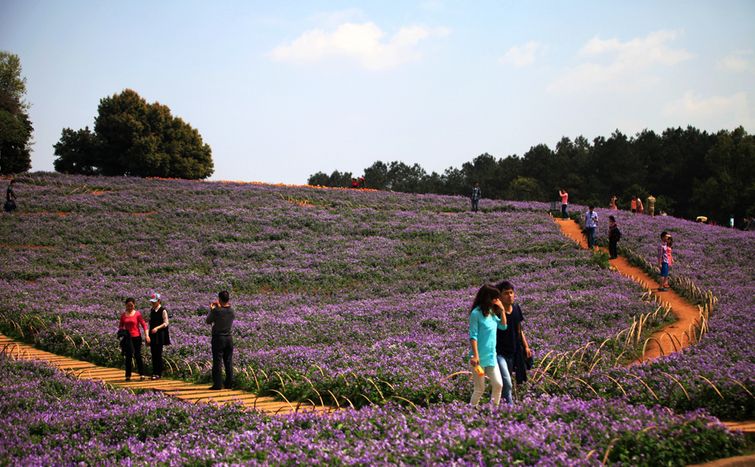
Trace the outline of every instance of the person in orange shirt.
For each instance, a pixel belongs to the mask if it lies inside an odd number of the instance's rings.
[[[633,195],[630,204],[631,211],[632,213],[636,213],[637,211],[637,198],[634,196]]]

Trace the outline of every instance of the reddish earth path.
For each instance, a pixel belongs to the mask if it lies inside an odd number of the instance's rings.
[[[658,297],[662,303],[670,305],[672,312],[677,320],[668,326],[656,332],[651,336],[643,356],[635,363],[639,363],[657,358],[685,348],[692,344],[688,335],[693,335],[692,329],[698,322],[700,313],[697,307],[689,303],[672,290],[661,292],[657,290],[660,286],[655,280],[638,267],[631,265],[624,257],[620,256],[616,259],[608,260],[612,267],[621,274],[630,278],[640,283]],[[563,234],[574,241],[579,243],[582,248],[587,249],[587,243],[579,225],[571,219],[555,219]],[[602,247],[602,251],[608,251]]]
[[[631,265],[624,257],[620,257],[609,261],[612,267],[621,274],[638,282],[646,288],[650,288],[653,294],[658,296],[662,303],[670,305],[673,313],[677,321],[658,331],[652,335],[644,353],[640,359],[631,364],[637,364],[663,356],[687,347],[692,344],[686,331],[697,324],[699,317],[699,311],[697,307],[689,303],[677,294],[671,290],[658,292],[659,284],[642,270]],[[564,235],[578,243],[582,248],[587,249],[587,243],[579,225],[571,219],[562,219],[554,218]],[[755,453],[754,455],[719,460],[707,465],[718,467],[742,465],[755,466]],[[729,429],[735,431],[742,431],[750,436],[755,435],[755,421],[724,422]]]
[[[230,404],[237,403],[250,410],[256,410],[270,414],[282,414],[307,411],[330,412],[337,409],[321,405],[282,401],[267,397],[261,397],[249,392],[238,390],[208,390],[207,384],[201,385],[166,378],[140,381],[137,373],[130,383],[125,381],[125,373],[124,369],[101,367],[91,363],[53,354],[16,341],[0,333],[0,352],[15,359],[42,361],[79,379],[94,380],[112,386],[128,389],[151,389],[188,402],[199,403]]]

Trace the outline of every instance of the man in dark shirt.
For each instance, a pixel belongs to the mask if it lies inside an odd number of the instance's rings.
[[[234,311],[229,302],[229,293],[226,291],[221,291],[218,295],[218,300],[210,304],[210,311],[206,319],[206,324],[212,324],[212,337],[211,342],[213,361],[212,373],[213,381],[213,385],[208,389],[215,390],[219,390],[223,388],[222,384],[221,364],[225,366],[225,389],[231,389],[233,382],[233,375],[232,358],[233,350],[232,327],[234,316]]]
[[[13,189],[15,183],[15,179],[11,179],[7,188],[6,193],[6,200],[4,204],[4,210],[7,212],[11,212],[16,209],[16,197],[15,193]]]
[[[497,342],[496,349],[500,366],[506,364],[510,374],[514,372],[517,383],[521,384],[526,381],[527,360],[532,359],[532,353],[523,330],[522,324],[524,317],[521,308],[518,303],[514,303],[515,299],[514,286],[510,281],[502,281],[495,286],[502,293],[500,298],[506,314],[508,328],[504,331],[498,329],[497,334]]]

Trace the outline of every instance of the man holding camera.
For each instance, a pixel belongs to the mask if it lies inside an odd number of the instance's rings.
[[[232,327],[234,316],[234,311],[229,302],[229,295],[228,291],[221,291],[218,295],[218,301],[210,303],[210,311],[206,319],[206,324],[212,324],[212,337],[211,342],[213,361],[212,373],[213,381],[213,385],[208,389],[215,390],[223,390],[221,370],[221,365],[225,366],[225,389],[231,389],[233,382],[233,375],[232,356],[233,350]]]

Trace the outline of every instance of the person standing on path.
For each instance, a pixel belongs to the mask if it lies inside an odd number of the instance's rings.
[[[565,188],[561,188],[560,190],[559,188],[559,194],[561,201],[561,210],[562,218],[565,219],[568,217],[567,211],[568,203],[568,193]]]
[[[618,196],[614,195],[610,198],[609,207],[609,209],[614,210],[618,210],[617,201],[617,197]]]
[[[169,322],[167,310],[162,305],[160,293],[151,293],[149,300],[151,307],[149,321],[149,333],[151,340],[150,346],[153,369],[153,374],[151,379],[156,380],[161,378],[164,369],[163,352],[163,347],[170,344],[170,339],[168,326]]]
[[[587,237],[588,249],[593,249],[595,245],[595,232],[597,227],[598,215],[594,210],[594,206],[590,205],[585,215],[585,226]]]
[[[502,378],[496,358],[496,345],[497,329],[507,329],[506,318],[502,313],[503,307],[500,300],[500,292],[494,286],[484,285],[478,291],[471,308],[469,319],[469,335],[471,350],[470,365],[476,369],[473,373],[474,387],[470,402],[473,406],[478,404],[485,389],[485,375],[490,379],[492,388],[491,401],[495,406],[499,405],[503,386]]]
[[[648,211],[648,215],[653,216],[654,216],[654,210],[656,199],[652,194],[650,195],[649,195],[647,199]]]
[[[135,300],[132,298],[127,298],[125,302],[125,310],[120,317],[119,327],[119,331],[125,331],[121,342],[123,352],[125,356],[125,381],[130,381],[133,368],[133,359],[136,358],[137,368],[140,375],[140,380],[144,380],[144,365],[141,353],[142,343],[142,339],[139,326],[143,327],[147,344],[151,343],[147,328],[147,324],[139,311],[135,309]]]
[[[633,196],[632,196],[630,204],[630,208],[632,213],[636,213],[637,211],[637,197]]]
[[[471,197],[472,211],[477,212],[479,208],[479,201],[481,198],[481,190],[478,182],[475,182],[472,190]]]
[[[511,374],[515,375],[517,384],[521,384],[527,381],[526,370],[531,366],[532,358],[532,353],[523,330],[522,324],[524,317],[520,305],[515,302],[515,295],[513,283],[504,280],[494,286],[500,291],[501,301],[508,326],[506,330],[499,330],[497,334],[497,343],[496,350],[498,363],[503,376],[504,370],[509,376],[509,386],[511,386]],[[506,397],[506,381],[504,375],[504,397]],[[506,399],[512,403],[513,399]]]
[[[669,278],[671,267],[673,263],[671,248],[668,244],[671,238],[671,237],[665,230],[661,234],[661,242],[658,249],[658,264],[660,271],[661,279],[661,283],[658,291],[666,291],[669,287]]]
[[[636,197],[637,209],[637,213],[640,214],[644,214],[644,206],[640,197]]]
[[[211,345],[213,361],[212,371],[213,385],[208,389],[215,390],[219,390],[223,388],[222,370],[221,365],[225,367],[225,389],[231,389],[233,385],[233,369],[232,358],[233,350],[232,327],[234,319],[234,311],[229,302],[229,292],[224,290],[218,294],[218,300],[210,304],[210,311],[206,319],[206,324],[212,324],[212,332]]]
[[[11,179],[7,188],[6,193],[6,200],[4,204],[4,210],[9,213],[13,211],[17,208],[16,201],[16,195],[13,189],[15,183],[15,179]]]
[[[621,237],[621,233],[618,227],[614,215],[609,215],[608,235],[609,243],[609,255],[610,259],[616,259],[618,255],[617,250],[617,244]]]

